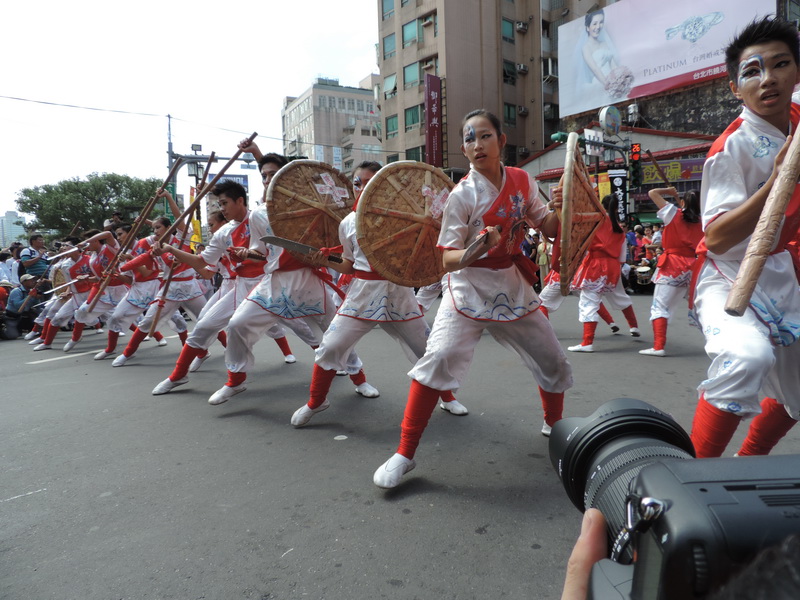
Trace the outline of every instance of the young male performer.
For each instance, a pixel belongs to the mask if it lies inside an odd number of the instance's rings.
[[[764,394],[775,399],[795,421],[800,417],[800,331],[800,295],[792,259],[785,245],[797,235],[800,193],[796,187],[784,218],[779,236],[765,264],[746,313],[741,317],[728,316],[723,308],[768,195],[773,186],[788,148],[787,135],[794,132],[800,122],[800,108],[792,103],[793,88],[800,82],[800,51],[796,26],[779,19],[764,18],[748,25],[734,39],[725,52],[732,93],[745,104],[740,115],[713,144],[704,167],[701,193],[702,217],[705,237],[699,246],[693,305],[706,340],[705,349],[712,360],[706,380],[702,382],[691,435],[698,457],[720,457],[741,420],[761,413],[759,401]]]

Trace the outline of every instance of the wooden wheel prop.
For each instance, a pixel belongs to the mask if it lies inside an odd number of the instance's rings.
[[[61,286],[67,283],[67,279],[61,269],[55,269],[52,275],[52,286],[53,288]]]
[[[448,196],[455,184],[438,168],[417,161],[398,161],[385,166],[369,181],[359,200],[356,219],[357,238],[373,269],[386,279],[399,285],[420,287],[440,281],[445,273],[442,262],[442,253],[437,247],[443,209]]]
[[[267,190],[267,209],[271,226],[276,236],[318,248],[340,246],[338,230],[340,221],[351,212],[354,201],[354,197],[351,184],[341,172],[326,163],[309,160],[295,160],[281,168],[274,176]],[[310,265],[307,255],[292,251],[288,251],[297,259]]]
[[[598,199],[596,190],[591,184],[588,171],[583,161],[578,144],[578,134],[572,131],[568,136],[563,185],[563,200],[560,218],[561,222],[560,291],[563,296],[569,295],[571,282],[595,233],[606,217],[606,212]]]

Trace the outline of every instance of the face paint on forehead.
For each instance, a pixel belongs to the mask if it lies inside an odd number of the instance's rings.
[[[765,69],[763,57],[761,55],[755,54],[740,62],[739,67],[737,84],[739,88],[750,82],[756,81],[760,82],[763,78]]]
[[[467,143],[474,142],[476,139],[475,128],[470,124],[465,125],[463,134],[464,136],[464,142]]]

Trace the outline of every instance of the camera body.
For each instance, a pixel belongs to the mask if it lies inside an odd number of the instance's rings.
[[[780,542],[789,534],[800,531],[800,457],[791,455],[691,460],[669,460],[653,463],[643,468],[631,483],[629,501],[633,513],[642,502],[660,501],[664,510],[643,528],[632,534],[633,564],[625,566],[605,558],[593,568],[588,599],[626,598],[647,600],[702,598],[723,584],[731,575],[751,561],[760,550]]]
[[[751,561],[759,551],[780,542],[791,533],[800,533],[800,456],[791,455],[693,460],[694,450],[688,435],[670,416],[645,402],[622,397],[606,403],[587,418],[566,418],[554,425],[550,440],[550,458],[570,498],[578,509],[599,508],[607,520],[610,558],[599,561],[592,569],[588,598],[596,600],[618,599],[655,600],[703,598],[723,584],[737,570]]]

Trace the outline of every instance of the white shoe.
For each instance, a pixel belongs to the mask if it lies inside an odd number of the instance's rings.
[[[305,404],[294,412],[291,418],[291,424],[295,427],[301,427],[305,425],[310,421],[314,414],[326,410],[331,405],[327,399],[317,409],[311,409]]]
[[[162,395],[170,392],[174,388],[185,384],[189,381],[188,377],[185,377],[175,382],[172,381],[168,378],[158,384],[152,391],[152,395]]]
[[[620,330],[619,326],[613,322],[609,324],[609,326],[613,334],[617,334]]]
[[[552,429],[550,425],[548,425],[545,420],[543,424],[541,431],[542,435],[546,437],[550,437]]]
[[[194,358],[191,363],[189,368],[189,372],[195,372],[200,369],[203,363],[209,358],[210,354],[208,352],[206,355],[201,357],[199,356]]]
[[[296,362],[296,358],[293,354],[289,354],[284,356],[284,362],[287,364],[293,364]]]
[[[71,339],[67,341],[63,348],[64,352],[68,352],[75,347],[75,346],[78,342]]]
[[[449,402],[439,401],[439,407],[443,410],[451,413],[451,414],[460,416],[468,414],[468,409],[458,401],[455,399]]]
[[[355,392],[360,395],[367,398],[375,398],[380,396],[379,391],[373,386],[366,381],[355,388]]]
[[[26,340],[32,340],[35,338],[39,337],[39,332],[37,332],[31,331],[25,335],[24,338]]]
[[[585,346],[580,344],[578,345],[568,347],[568,350],[572,352],[585,352],[589,353],[593,352],[593,345],[587,345]]]
[[[630,335],[633,337],[640,337],[641,334],[640,333],[639,329],[635,327],[632,327],[630,330]]]
[[[153,337],[152,339],[148,334],[146,337],[142,339],[142,342],[147,342],[152,341]]]
[[[123,331],[119,332],[119,337],[126,337],[127,334]]]
[[[115,367],[120,367],[124,366],[129,359],[134,357],[135,355],[136,354],[129,356],[131,357],[125,356],[124,353],[119,356],[112,362],[112,366]]]
[[[31,345],[38,345],[44,342],[44,339],[40,337],[37,338],[32,340],[28,342],[30,346]]]
[[[167,339],[162,337],[157,343],[157,346],[162,347],[167,346],[168,344]]]
[[[336,376],[347,376],[348,374],[349,373],[345,370],[337,370],[336,372]]]
[[[102,334],[104,333],[104,329],[100,328],[99,329],[95,329],[95,333],[98,334]],[[122,335],[121,333],[120,335]]]
[[[98,361],[106,358],[112,355],[116,352],[107,352],[104,350],[99,352],[94,356],[94,360]]]
[[[44,343],[40,343],[40,344],[33,348],[33,351],[40,351],[52,349],[52,346]]]
[[[395,487],[400,483],[402,476],[414,469],[416,465],[415,461],[407,458],[399,453],[395,453],[392,457],[379,467],[374,474],[373,481],[376,486],[386,489],[390,489]]]
[[[211,405],[218,405],[227,402],[228,399],[246,390],[247,389],[245,385],[241,385],[234,387],[224,386],[218,390],[209,398],[208,403]]]
[[[664,357],[666,353],[664,349],[657,350],[653,348],[644,349],[639,351],[639,354],[653,356]]]

